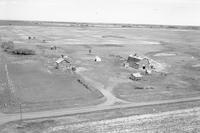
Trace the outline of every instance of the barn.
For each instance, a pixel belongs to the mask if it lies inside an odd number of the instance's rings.
[[[143,58],[139,56],[134,55],[133,57],[133,55],[129,55],[128,60],[127,58],[127,62],[130,68],[131,67],[137,69],[149,69],[150,64],[148,59],[147,58]]]

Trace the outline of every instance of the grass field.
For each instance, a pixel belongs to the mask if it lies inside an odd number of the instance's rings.
[[[151,28],[146,27],[140,28],[101,27],[74,26],[38,25],[34,25],[30,24],[25,26],[16,24],[18,25],[2,25],[0,28],[0,37],[1,41],[14,41],[16,48],[27,48],[35,50],[37,55],[25,56],[19,56],[6,53],[1,50],[1,60],[4,60],[0,63],[1,81],[1,98],[5,101],[18,101],[10,106],[12,112],[17,105],[22,101],[24,110],[30,111],[50,108],[83,106],[97,104],[103,102],[103,96],[97,88],[100,86],[119,101],[119,99],[130,103],[154,101],[199,96],[200,82],[199,84],[200,74],[199,68],[200,60],[199,46],[200,38],[199,40],[200,30],[183,29]],[[129,75],[137,70],[124,68],[122,64],[129,55],[135,53],[142,56],[147,56],[162,64],[165,68],[160,72],[156,72],[144,77],[142,81],[132,81],[128,79]],[[72,59],[73,65],[76,65],[78,69],[76,74],[62,67],[59,70],[55,69],[55,61],[59,58],[61,54],[67,55]],[[85,88],[84,86],[77,82],[77,78],[83,80],[87,79],[86,84],[91,85],[90,89]],[[97,55],[102,58],[102,62],[94,62],[94,57]],[[57,50],[50,50],[50,46],[57,46]],[[92,49],[92,54],[88,53],[88,49]],[[35,39],[28,39],[29,36],[33,38]],[[115,101],[109,103],[115,104]],[[14,97],[14,99],[10,98],[5,97]],[[137,89],[138,87],[145,89]],[[1,105],[2,108],[6,105]]]
[[[22,104],[24,111],[30,111],[53,108],[66,107],[74,107],[78,106],[94,104],[98,103],[102,96],[100,92],[93,88],[89,89],[85,88],[84,86],[77,82],[78,79],[82,79],[80,75],[75,74],[70,71],[61,72],[57,70],[53,71],[53,68],[47,68],[41,60],[30,59],[32,57],[28,57],[29,59],[22,59],[18,57],[8,57],[5,67],[3,68],[6,74],[4,78],[7,78],[6,85],[7,83],[7,88],[3,88],[11,91],[7,92],[11,95],[7,96],[3,93],[2,95],[8,99],[13,98],[13,105],[8,107],[7,112],[15,112],[15,108],[18,108],[20,102]],[[6,91],[1,91],[4,93]]]

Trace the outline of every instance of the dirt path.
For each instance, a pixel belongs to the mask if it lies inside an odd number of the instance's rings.
[[[84,75],[84,79],[88,82],[102,93],[106,99],[106,100],[105,102],[98,105],[97,105],[98,107],[111,106],[117,103],[131,103],[129,102],[128,102],[118,98],[114,95],[113,96],[112,90],[116,84],[114,83],[111,84],[113,85],[108,85],[106,88],[105,85],[102,84],[86,77]]]
[[[14,91],[14,86],[12,81],[9,75],[8,68],[7,69],[7,64],[5,64],[6,77],[7,79],[9,88],[11,92],[12,93],[14,94],[15,89]]]

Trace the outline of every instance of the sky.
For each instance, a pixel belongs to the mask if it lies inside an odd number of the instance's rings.
[[[0,0],[0,19],[7,20],[29,20],[52,21],[80,22],[92,22],[115,23],[121,23],[144,24],[183,25],[196,25],[200,26],[200,0]]]

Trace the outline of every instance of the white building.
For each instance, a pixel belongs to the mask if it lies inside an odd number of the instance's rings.
[[[141,80],[142,79],[142,75],[139,73],[132,73],[130,77],[130,79],[137,81],[137,80]]]
[[[95,59],[96,62],[101,62],[102,61],[100,57],[96,56]]]

